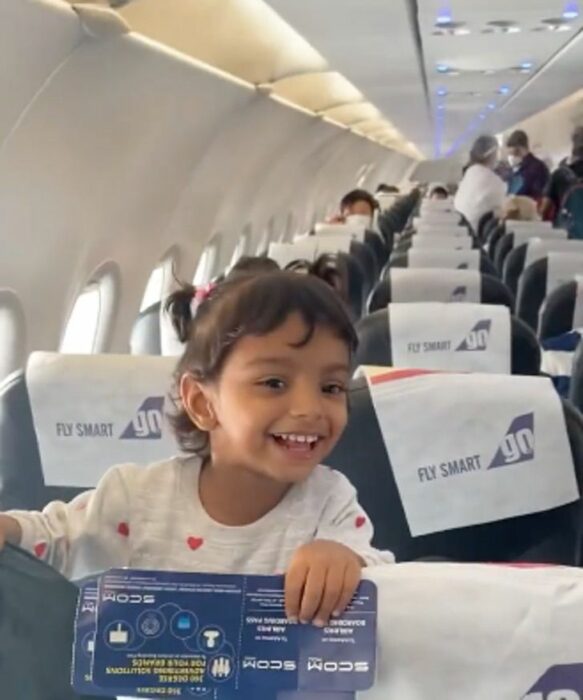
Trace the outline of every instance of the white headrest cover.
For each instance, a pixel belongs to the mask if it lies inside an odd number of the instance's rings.
[[[425,223],[417,226],[417,233],[421,235],[435,235],[457,237],[470,237],[468,229],[462,226],[435,224],[429,224]]]
[[[402,563],[395,566],[386,566],[363,570],[363,575],[376,583],[378,591],[378,654],[376,683],[370,691],[357,694],[360,700],[548,700],[578,700],[583,686],[583,629],[580,612],[583,608],[583,570],[563,567],[537,568],[471,564],[435,563]],[[455,479],[472,479],[472,474],[464,474]]]
[[[47,485],[94,487],[108,468],[117,463],[130,462],[146,464],[173,456],[179,450],[164,415],[172,408],[168,398],[176,362],[174,358],[116,355],[67,355],[52,353],[32,353],[27,366],[26,377],[45,481]]]
[[[511,374],[511,325],[509,308],[502,306],[474,304],[428,303],[405,304],[393,303],[388,306],[390,330],[392,363],[394,367]]]
[[[546,297],[559,286],[567,282],[573,281],[579,275],[583,275],[583,248],[580,253],[568,253],[552,252],[547,255],[547,276]]]
[[[418,234],[411,237],[412,248],[429,248],[455,250],[468,250],[472,248],[472,239],[468,237],[443,236],[434,234]]]
[[[413,370],[409,373],[399,372],[369,379],[372,399],[412,536],[415,537],[549,510],[578,500],[579,494],[561,402],[550,380],[542,377],[465,374],[427,374]]]
[[[412,249],[408,251],[409,267],[416,268],[424,268],[465,269],[480,271],[480,253],[476,250],[459,251],[453,250],[423,249]]]
[[[524,269],[535,262],[543,258],[550,252],[567,252],[573,254],[579,254],[583,253],[583,241],[578,240],[546,239],[536,238],[528,241],[524,265]]]
[[[313,237],[292,243],[270,243],[268,251],[268,257],[274,260],[283,269],[292,262],[299,260],[303,260],[314,261],[317,256],[317,244]]]
[[[413,268],[391,268],[389,274],[392,301],[396,303],[407,303],[435,301],[440,302],[457,302],[480,303],[481,297],[481,274],[472,270],[453,270]]]
[[[349,234],[339,234],[334,236],[330,235],[326,236],[315,235],[314,239],[317,247],[317,257],[323,254],[334,254],[339,252],[350,253],[350,248],[352,243],[355,239]]]
[[[329,236],[348,235],[357,240],[363,242],[366,228],[364,225],[351,223],[341,224],[335,224],[317,223],[314,228],[316,236]]]
[[[568,232],[562,229],[542,228],[537,229],[521,229],[513,232],[513,247],[517,247],[522,244],[536,238],[553,241],[558,240],[566,240],[568,236]]]

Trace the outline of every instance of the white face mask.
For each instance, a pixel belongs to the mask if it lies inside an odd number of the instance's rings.
[[[514,168],[518,168],[521,164],[523,159],[519,156],[513,155],[509,155],[508,157],[508,161],[511,167]]]
[[[346,216],[346,224],[353,224],[359,226],[365,226],[365,228],[370,229],[372,225],[372,220],[370,216],[359,214],[355,214]]]

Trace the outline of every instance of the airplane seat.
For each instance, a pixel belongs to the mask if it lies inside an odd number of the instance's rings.
[[[583,316],[580,321],[576,320],[575,313],[578,291],[578,282],[574,280],[563,284],[553,290],[545,300],[540,317],[539,337],[544,340],[545,339],[557,337],[574,329],[579,323],[583,323]]]
[[[501,235],[494,245],[493,256],[493,260],[496,268],[501,275],[503,271],[506,259],[513,249],[514,245],[514,235],[512,232]]]
[[[479,220],[476,232],[476,236],[479,241],[482,242],[485,240],[485,230],[487,226],[491,221],[495,219],[494,212],[491,211],[484,214]]]
[[[357,320],[361,318],[364,310],[367,297],[366,292],[368,285],[366,274],[361,262],[354,255],[343,253],[338,253],[338,258],[345,267],[347,271],[348,301],[348,307],[353,320]]]
[[[405,349],[397,346],[397,339],[391,334],[396,332],[391,323],[391,310],[401,305],[392,305],[385,309],[375,311],[364,317],[359,321],[356,327],[359,340],[359,345],[355,355],[355,366],[420,367],[424,369],[440,369],[444,371],[480,371],[509,372],[516,375],[536,376],[540,373],[541,361],[541,350],[535,334],[527,325],[515,317],[508,315],[510,322],[509,357],[490,356],[488,352],[462,352],[450,359],[435,358],[428,360],[427,366],[423,366],[422,361],[408,354]],[[435,337],[450,340],[455,332],[455,325],[451,326],[427,305],[429,315],[435,315]],[[394,352],[398,352],[403,356],[408,355],[409,360],[406,364],[394,362]],[[451,362],[452,366],[430,366],[436,359],[440,362]],[[478,305],[474,305],[478,310],[478,316],[488,316],[488,309],[480,310]],[[411,303],[408,314],[411,318],[416,311]],[[465,335],[461,334],[459,346],[463,343]]]
[[[583,415],[583,343],[579,343],[578,349],[576,350],[573,358],[571,378],[569,392],[569,399],[581,414]]]
[[[162,355],[161,339],[160,318],[161,302],[157,302],[140,312],[133,326],[130,339],[130,353],[133,355]]]
[[[0,385],[0,511],[15,509],[25,509],[36,510],[41,509],[52,500],[70,500],[80,493],[82,489],[74,488],[47,487],[44,481],[39,450],[25,374],[24,370],[18,370],[6,378]]]
[[[488,228],[488,236],[485,242],[487,252],[491,260],[495,263],[495,255],[496,247],[499,241],[506,233],[506,229],[505,222],[496,221],[495,225],[490,225]]]
[[[480,241],[482,245],[486,245],[491,238],[494,232],[500,225],[500,221],[494,216],[488,220],[484,226],[482,232],[482,237]]]
[[[411,250],[404,253],[394,253],[391,257],[389,263],[390,267],[420,268],[424,267],[450,269],[474,269],[494,277],[499,277],[497,272],[492,263],[485,254],[477,250],[467,251],[437,251],[431,250],[431,255],[420,254]]]
[[[377,281],[380,274],[380,267],[378,267],[374,253],[369,246],[358,241],[353,240],[350,245],[350,255],[358,261],[365,274],[364,298],[366,299],[372,290]]]
[[[378,271],[382,270],[388,259],[391,251],[391,249],[387,248],[381,236],[374,231],[367,230],[365,233],[364,243],[371,249],[375,257],[377,269]]]
[[[176,454],[177,446],[164,419],[176,358],[121,355],[72,355],[38,352],[30,356],[26,370],[11,375],[0,387],[0,510],[17,509],[38,510],[53,500],[69,501],[83,490],[94,487],[105,471],[114,464],[131,462],[147,464]]]
[[[436,301],[441,302],[468,302],[506,306],[512,310],[514,306],[514,298],[506,286],[497,278],[474,271],[413,268],[389,268],[384,277],[376,286],[369,299],[368,308],[369,313],[385,308],[392,302],[408,303]]]
[[[583,554],[581,532],[583,521],[581,501],[541,512],[416,536],[412,536],[392,462],[389,457],[367,380],[362,376],[354,381],[349,394],[350,412],[348,425],[341,439],[327,461],[328,465],[344,474],[355,487],[361,504],[370,517],[375,529],[373,542],[376,547],[392,551],[399,563],[432,557],[461,562],[527,562],[572,565],[581,565]],[[583,488],[583,416],[568,402],[562,400],[561,405],[580,494]],[[456,415],[475,414],[475,420],[480,424],[483,405],[474,395]],[[504,381],[536,381],[525,377],[503,377]],[[417,443],[410,446],[411,461],[416,459]],[[490,403],[496,408],[496,398],[490,391]],[[419,434],[419,440],[431,440],[431,435]],[[402,410],[400,401],[394,409]],[[448,408],[456,412],[455,403]],[[489,382],[496,375],[488,375]]]

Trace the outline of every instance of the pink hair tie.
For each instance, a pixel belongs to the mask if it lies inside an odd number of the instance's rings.
[[[192,297],[191,308],[191,315],[194,319],[199,306],[205,301],[206,301],[215,289],[217,285],[213,283],[209,283],[196,289]]]

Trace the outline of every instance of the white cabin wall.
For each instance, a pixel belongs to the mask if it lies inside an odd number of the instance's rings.
[[[356,184],[357,171],[365,164],[373,164],[370,173],[391,173],[390,181],[399,181],[412,159],[261,94],[251,86],[116,26],[90,36],[73,10],[58,0],[0,0],[0,60],[11,72],[2,71],[0,117],[0,289],[12,289],[22,305],[26,326],[27,350],[56,350],[75,299],[95,271],[107,263],[119,271],[120,291],[108,351],[127,352],[129,336],[148,277],[160,258],[172,247],[179,249],[178,273],[190,280],[206,241],[217,232],[224,234],[220,266],[227,264],[243,228],[250,223],[253,234],[252,251],[272,219],[276,233],[292,213],[300,228]]]

